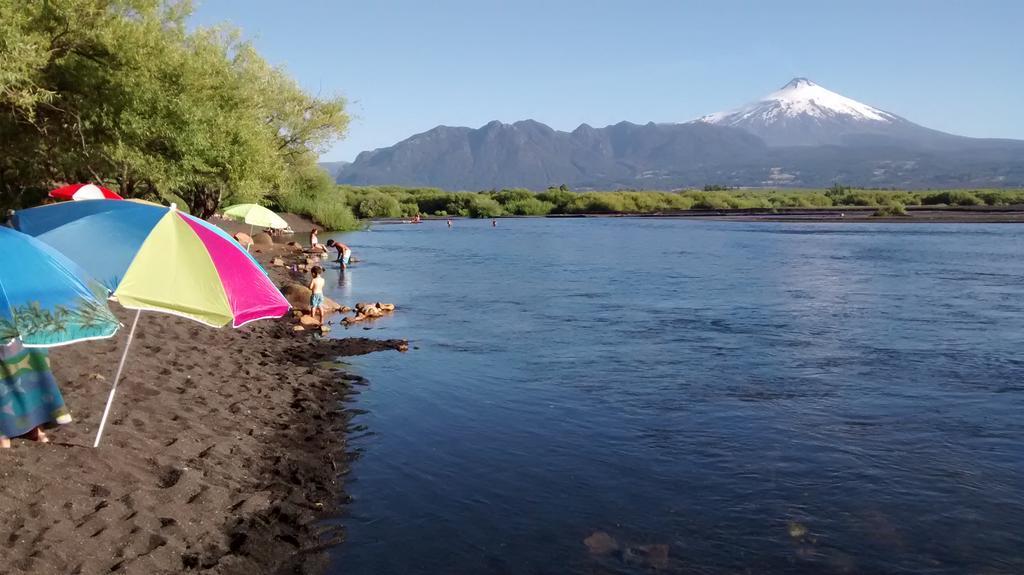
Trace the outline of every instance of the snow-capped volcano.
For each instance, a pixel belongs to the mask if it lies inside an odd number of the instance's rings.
[[[714,113],[698,118],[699,122],[739,128],[759,136],[770,146],[839,144],[846,143],[850,136],[869,135],[890,136],[906,138],[908,130],[918,127],[900,117],[833,92],[805,78],[795,78],[779,90],[756,102],[732,111]]]

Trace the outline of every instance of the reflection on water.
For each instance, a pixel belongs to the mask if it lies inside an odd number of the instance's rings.
[[[343,302],[394,301],[400,309],[369,332],[337,329],[333,335],[409,337],[417,351],[354,358],[351,363],[372,382],[357,398],[357,424],[372,432],[350,442],[361,454],[345,484],[354,499],[342,518],[349,540],[333,553],[338,573],[1024,573],[1024,389],[1024,227],[993,225],[723,223],[640,219],[504,220],[496,229],[485,220],[384,227],[344,236],[362,262],[344,274],[328,269],[329,295]]]
[[[333,294],[346,299],[352,298],[353,292],[353,279],[356,274],[357,273],[350,269],[340,269],[340,266],[337,272],[337,280],[336,284],[337,288],[333,293]]]

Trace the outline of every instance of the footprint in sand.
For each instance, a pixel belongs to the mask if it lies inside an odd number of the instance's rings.
[[[167,489],[172,487],[179,482],[183,474],[183,470],[170,466],[165,466],[158,470],[158,478],[157,485],[162,489]]]
[[[90,495],[93,497],[103,498],[110,497],[111,493],[110,489],[104,486],[93,484],[90,489]]]

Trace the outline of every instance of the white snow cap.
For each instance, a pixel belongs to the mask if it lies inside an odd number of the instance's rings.
[[[758,102],[731,111],[714,113],[701,117],[698,121],[714,124],[734,125],[757,119],[764,123],[772,123],[781,119],[803,116],[818,118],[845,116],[855,120],[890,123],[898,119],[891,114],[838,94],[818,85],[806,78],[800,77],[793,79],[779,90],[770,94]]]

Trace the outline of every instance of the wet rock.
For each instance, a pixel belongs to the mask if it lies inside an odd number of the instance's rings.
[[[304,248],[298,243],[294,241],[291,241],[286,244],[287,247],[293,251],[299,252],[303,251]]]
[[[353,316],[347,317],[342,320],[343,324],[350,325],[364,321],[370,318],[364,314],[359,313]]]
[[[390,303],[382,303],[378,302],[377,307],[383,311],[390,312],[395,310],[395,305]]]
[[[271,259],[271,265],[276,266],[284,266],[285,264],[283,259],[278,257]]]
[[[281,293],[290,304],[293,309],[308,312],[310,309],[309,305],[312,292],[308,287],[293,283],[284,285],[280,289]]]
[[[806,526],[798,522],[793,521],[788,523],[787,530],[790,536],[795,539],[800,539],[807,535],[808,531]]]
[[[666,544],[650,544],[628,547],[623,553],[623,559],[626,563],[645,566],[657,569],[663,569],[668,566],[669,552],[669,546]]]
[[[596,531],[582,541],[587,547],[590,553],[596,555],[608,555],[618,550],[619,546],[617,542],[612,536],[605,532],[601,531]]]
[[[335,301],[330,298],[325,296],[323,304],[323,308],[326,313],[334,313],[342,310],[342,306]]]
[[[351,307],[345,306],[341,306],[339,310],[342,313],[349,313],[353,311]]]
[[[252,241],[255,245],[264,246],[273,245],[273,239],[268,233],[262,232],[252,237]]]
[[[320,322],[309,315],[305,315],[300,318],[300,325],[307,327],[320,327]]]
[[[302,325],[297,325],[293,326],[293,331],[297,332],[304,331],[305,331],[305,327]]]
[[[856,561],[852,556],[835,549],[824,550],[825,562],[832,567],[833,570],[838,573],[858,573]]]

